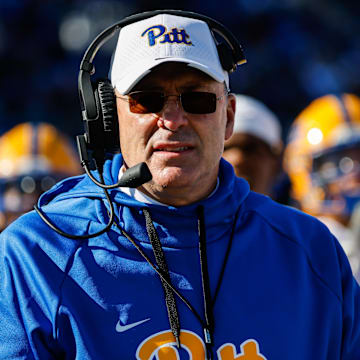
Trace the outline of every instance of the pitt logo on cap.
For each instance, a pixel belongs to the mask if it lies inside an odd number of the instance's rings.
[[[142,33],[141,37],[147,35],[149,43],[149,46],[155,46],[159,39],[159,43],[175,43],[179,44],[192,45],[192,43],[189,39],[189,35],[185,31],[184,29],[173,28],[168,33],[165,26],[161,25],[156,25],[148,28]]]

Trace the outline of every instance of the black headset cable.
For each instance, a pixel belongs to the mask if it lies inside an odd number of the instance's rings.
[[[202,288],[203,293],[204,309],[204,313],[206,326],[204,328],[204,336],[207,353],[207,358],[212,358],[212,349],[214,325],[213,310],[211,298],[210,287],[210,282],[209,278],[206,245],[205,221],[204,218],[204,209],[202,205],[197,208],[198,216],[198,223],[199,245],[199,252],[201,272]]]
[[[106,186],[102,172],[102,161],[97,167],[100,179],[100,182],[93,177],[88,167],[88,161],[82,160],[81,164],[89,177],[95,184],[103,189],[107,201],[110,209],[109,220],[106,226],[99,231],[91,234],[79,235],[70,234],[65,232],[52,223],[41,209],[35,203],[34,208],[40,217],[52,230],[65,237],[76,240],[83,240],[96,237],[108,231],[114,222],[114,207],[107,189],[110,189],[118,187],[137,187],[151,180],[152,176],[150,171],[145,163],[140,163],[126,170],[123,176],[118,183]]]
[[[59,228],[50,221],[42,210],[35,204],[34,207],[35,210],[43,221],[53,230],[59,234],[65,237],[76,240],[82,240],[96,237],[108,231],[111,227],[114,221],[114,207],[107,190],[103,189],[106,198],[110,208],[109,219],[108,223],[104,228],[99,231],[95,233],[82,235],[76,235],[65,232]],[[104,181],[101,173],[100,175],[101,180]]]

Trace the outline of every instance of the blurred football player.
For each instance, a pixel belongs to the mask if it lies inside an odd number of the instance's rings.
[[[325,223],[339,240],[348,256],[355,276],[360,280],[360,240],[359,235],[360,222],[354,220],[359,218],[360,190],[360,98],[352,94],[342,94],[338,95],[326,95],[314,100],[308,107],[303,110],[295,120],[290,130],[288,143],[284,155],[284,168],[289,174],[292,185],[292,195],[299,203],[302,210],[316,216]]]
[[[0,231],[19,216],[25,212],[30,211],[41,193],[47,190],[64,177],[81,174],[82,170],[77,155],[70,141],[52,125],[44,123],[33,123],[29,122],[17,125],[4,134],[0,138]]]

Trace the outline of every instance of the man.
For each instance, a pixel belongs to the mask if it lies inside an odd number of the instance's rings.
[[[26,122],[15,126],[3,134],[0,139],[0,231],[22,214],[31,210],[41,194],[50,188],[58,181],[66,177],[77,175],[83,172],[79,163],[79,159],[69,139],[52,125],[46,123]]]
[[[44,217],[63,231],[63,235],[49,228],[34,211],[17,220],[2,233],[0,315],[1,358],[158,359],[339,359],[348,360],[360,357],[359,288],[353,278],[346,257],[338,243],[323,224],[310,216],[275,203],[267,197],[251,192],[245,180],[236,177],[230,164],[221,159],[224,143],[231,135],[234,121],[235,99],[228,91],[228,74],[223,71],[212,35],[206,23],[185,13],[170,14],[165,12],[130,23],[121,29],[110,72],[115,91],[122,153],[105,162],[103,176],[106,185],[116,183],[124,170],[145,161],[152,173],[152,180],[135,189],[112,189],[107,200],[102,189],[85,176],[65,180],[41,197],[39,204]],[[182,35],[182,41],[177,42],[164,31],[141,37],[152,27]],[[104,231],[113,208],[116,223],[108,231]],[[152,48],[148,43],[162,33]]]
[[[360,175],[360,98],[353,94],[344,93],[339,95],[329,94],[320,97],[314,100],[297,116],[290,131],[289,142],[285,148],[284,166],[291,179],[291,194],[298,202],[302,210],[317,217],[326,224],[342,245],[348,257],[356,278],[360,282],[360,239],[359,235]]]
[[[225,142],[225,148],[223,157],[233,165],[236,175],[245,179],[249,182],[251,190],[273,197],[274,197],[273,189],[276,180],[281,168],[281,153],[282,149],[281,130],[281,126],[279,121],[275,114],[271,111],[261,102],[249,96],[243,95],[236,95],[236,108],[234,129],[233,134],[230,139]]]

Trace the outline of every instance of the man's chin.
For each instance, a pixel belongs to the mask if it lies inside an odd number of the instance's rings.
[[[153,178],[152,182],[154,186],[161,188],[179,188],[186,187],[193,183],[194,177],[191,171],[185,171],[184,169],[177,167],[170,167],[164,169],[160,171],[153,171],[152,174]]]

